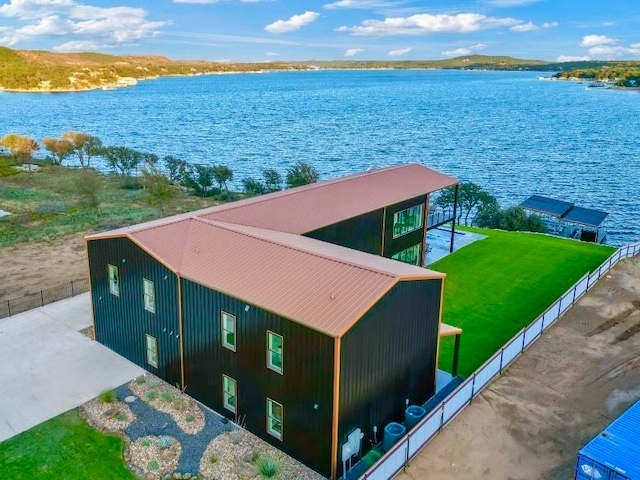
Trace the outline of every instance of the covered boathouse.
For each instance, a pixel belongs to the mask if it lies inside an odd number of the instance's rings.
[[[341,447],[356,428],[363,432],[363,454],[374,438],[374,428],[402,418],[407,401],[420,405],[435,392],[444,274],[423,268],[430,193],[457,184],[457,180],[421,166],[412,164],[372,171],[209,208],[86,237],[96,340],[151,372],[232,420],[244,417],[246,429],[330,479],[342,475]]]

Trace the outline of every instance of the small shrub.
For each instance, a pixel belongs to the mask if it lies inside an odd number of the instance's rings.
[[[255,464],[258,460],[260,458],[260,454],[256,452],[253,452],[250,458],[250,462],[253,464]]]
[[[135,379],[135,383],[138,385],[142,385],[146,383],[146,378],[144,376],[140,376]]]
[[[257,473],[262,477],[267,478],[271,478],[277,475],[280,469],[280,466],[277,460],[271,457],[265,457],[259,456],[254,463]]]
[[[174,395],[172,392],[168,392],[166,391],[161,393],[160,397],[164,402],[168,403],[172,403],[174,399]]]
[[[112,403],[116,401],[116,394],[114,390],[105,390],[99,394],[98,398],[102,403],[106,403],[108,404]]]
[[[229,434],[231,440],[234,445],[237,445],[241,443],[242,439],[242,433],[240,429],[237,429],[230,431]]]
[[[36,206],[35,212],[38,216],[43,217],[49,217],[57,215],[66,214],[68,210],[67,206],[61,202],[54,202],[50,203],[46,203]]]
[[[174,397],[171,402],[172,406],[174,410],[178,411],[182,410],[184,404],[183,399],[178,396],[174,396]]]
[[[127,420],[127,415],[121,412],[119,412],[114,416],[115,420],[123,422]]]
[[[146,393],[146,397],[147,401],[151,402],[157,399],[158,398],[158,394],[156,391],[152,390],[151,390]]]
[[[185,422],[190,423],[194,422],[195,421],[195,417],[192,415],[187,415],[185,418]]]
[[[150,471],[155,471],[159,469],[159,465],[157,461],[155,460],[153,460],[148,463],[147,468]]]
[[[147,439],[143,439],[145,440],[142,440],[141,444],[143,447],[147,447],[151,446],[151,441]]]
[[[218,459],[216,455],[214,454],[212,454],[209,458],[209,462],[210,464],[214,464],[218,462]]]
[[[171,447],[173,443],[173,441],[172,437],[166,435],[162,435],[156,440],[156,444],[160,449],[165,450]]]

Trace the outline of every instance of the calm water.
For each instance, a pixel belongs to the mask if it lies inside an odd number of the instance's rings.
[[[476,182],[495,195],[503,206],[514,205],[535,192],[610,212],[609,241],[618,245],[640,239],[639,133],[640,93],[587,88],[575,83],[538,81],[534,72],[400,71],[324,71],[309,72],[167,78],[142,83],[131,89],[65,94],[0,94],[0,134],[15,132],[40,138],[59,135],[66,130],[80,130],[99,136],[106,144],[126,146],[163,155],[172,154],[194,163],[225,163],[234,170],[236,181],[248,175],[259,176],[262,168],[273,167],[282,170],[300,160],[314,164],[325,178],[396,163],[419,162],[464,180]]]

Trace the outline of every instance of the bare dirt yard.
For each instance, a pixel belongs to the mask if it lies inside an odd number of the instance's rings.
[[[559,480],[572,479],[578,450],[640,396],[640,256],[620,263],[587,294],[496,381],[486,390],[427,446],[398,478],[428,480],[533,480],[540,479]]]
[[[88,272],[83,233],[79,233],[46,242],[24,242],[6,247],[0,247],[0,302],[19,297],[45,289],[55,287],[71,281],[87,278]]]

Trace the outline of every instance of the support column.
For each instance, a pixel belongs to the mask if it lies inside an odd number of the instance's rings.
[[[458,192],[459,184],[455,184],[454,196],[453,215],[451,231],[450,249],[450,253],[453,253],[454,249],[454,243],[455,229],[457,214]]]
[[[460,339],[461,335],[457,334],[455,337],[453,362],[452,373],[453,377],[456,377],[458,373],[459,355],[460,343]]]

